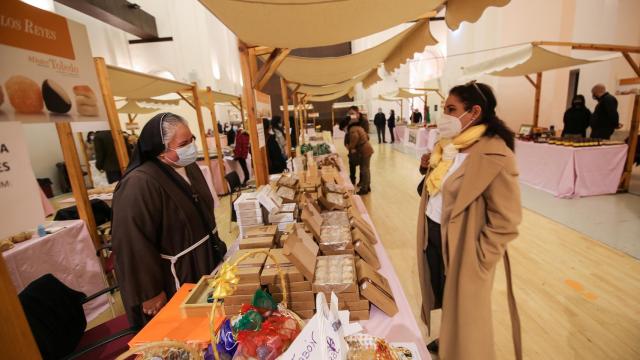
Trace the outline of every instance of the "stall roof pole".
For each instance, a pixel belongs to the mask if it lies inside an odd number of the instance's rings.
[[[534,108],[533,125],[535,127],[537,127],[539,122],[539,114],[540,106],[541,92],[542,72],[538,72],[536,75],[535,92]]]
[[[205,163],[213,179],[214,176],[213,170],[211,167],[208,144],[206,137],[206,133],[204,125],[204,121],[202,113],[201,104],[198,92],[198,86],[196,82],[192,82],[192,89],[193,103],[192,105],[196,113],[203,152]]]
[[[38,360],[42,358],[32,334],[30,326],[27,320],[22,306],[17,295],[16,289],[7,270],[5,261],[3,256],[0,256],[0,302],[2,305],[0,308],[0,318],[2,318],[3,324],[0,328],[0,346],[4,355],[8,358],[17,358]]]
[[[335,112],[332,106],[331,113],[332,117],[331,126],[331,131],[333,134],[333,130],[335,125]]]
[[[292,100],[294,108],[294,128],[295,132],[294,132],[296,139],[296,144],[299,144],[300,136],[300,130],[298,106],[299,106],[298,101],[298,96],[297,92],[294,91],[292,94]]]
[[[291,49],[288,49],[277,48],[273,50],[263,66],[257,73],[253,79],[253,83],[252,84],[255,89],[260,90],[266,85],[282,62],[283,62],[288,55]],[[256,49],[253,49],[254,54]]]
[[[281,92],[283,107],[283,119],[285,135],[286,143],[286,151],[287,157],[291,157],[291,136],[289,119],[288,98],[288,92],[287,83],[285,79],[281,77],[280,79],[281,87]]]
[[[604,44],[582,43],[569,42],[547,41],[536,41],[531,43],[534,45],[559,46],[567,46],[577,50],[607,51],[614,52],[619,52],[640,53],[640,46],[630,46],[620,45]]]
[[[243,43],[239,43],[239,49],[243,82],[243,96],[246,106],[248,122],[247,130],[249,131],[252,157],[254,169],[254,173],[257,186],[268,184],[268,171],[265,159],[264,149],[260,148],[257,127],[256,108],[254,90],[252,86],[253,82],[253,78],[255,71],[252,71],[252,65],[255,61],[255,56],[250,56],[250,49]]]
[[[122,174],[124,174],[129,162],[129,158],[126,145],[123,136],[118,113],[116,108],[106,65],[104,58],[96,57],[94,61],[99,84],[103,98],[108,120],[110,127],[120,168]]]
[[[98,248],[103,245],[98,235],[94,215],[89,201],[86,187],[72,132],[69,122],[56,122],[56,126],[68,175],[79,216],[85,223],[95,247]]]
[[[211,108],[209,108],[210,113],[212,121],[214,136],[214,141],[216,146],[217,156],[216,158],[220,174],[223,187],[227,189],[227,185],[225,176],[224,157],[221,144],[217,118],[215,112],[215,103],[213,103]],[[208,85],[207,92],[213,97],[212,90]],[[228,188],[227,191],[231,191]]]
[[[629,147],[624,170],[621,181],[621,189],[628,192],[629,189],[634,162],[638,144],[638,134],[640,122],[640,95],[636,94],[635,96],[632,119],[630,127],[629,138]]]

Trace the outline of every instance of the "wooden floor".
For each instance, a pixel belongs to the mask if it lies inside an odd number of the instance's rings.
[[[611,249],[577,232],[525,209],[519,237],[509,248],[514,274],[514,283],[523,329],[524,354],[526,359],[640,359],[640,262],[620,252]],[[375,152],[371,165],[373,191],[364,200],[401,281],[415,316],[419,314],[420,297],[417,282],[417,269],[415,247],[418,198],[415,188],[420,179],[417,169],[418,161],[413,157],[392,149],[391,145],[375,145]],[[513,355],[503,269],[500,263],[496,276],[493,300],[494,327],[498,359],[513,359]],[[221,237],[229,244],[237,235],[235,223],[229,233],[229,201],[225,196],[215,213]],[[110,311],[91,324],[107,320],[112,316]],[[436,320],[433,330],[436,337],[439,325]]]
[[[525,209],[519,237],[509,248],[514,274],[514,285],[522,322],[525,359],[640,359],[640,261],[603,245],[571,229]],[[401,281],[415,315],[418,316],[420,297],[417,282],[417,268],[415,251],[417,212],[419,199],[415,189],[420,179],[417,169],[418,161],[414,157],[392,149],[391,145],[375,145],[375,153],[371,162],[372,192],[364,200]],[[514,359],[503,268],[501,263],[496,274],[493,298],[494,327],[498,359]],[[439,325],[436,321],[433,335],[437,336]]]

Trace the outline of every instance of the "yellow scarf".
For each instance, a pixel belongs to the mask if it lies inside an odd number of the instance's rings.
[[[459,149],[464,149],[472,145],[480,139],[484,134],[486,130],[486,125],[479,125],[470,127],[453,139],[441,139],[435,146],[430,158],[430,166],[432,170],[425,182],[426,189],[431,197],[440,191],[444,178],[452,164],[456,156],[448,156],[446,160],[443,157],[443,149],[446,147],[453,150],[457,153]]]

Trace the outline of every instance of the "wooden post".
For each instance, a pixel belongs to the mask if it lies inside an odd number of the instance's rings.
[[[333,134],[333,129],[335,125],[335,112],[333,107],[333,103],[331,109],[332,120],[331,125],[331,131]]]
[[[542,72],[538,72],[536,75],[535,92],[534,111],[533,122],[533,126],[536,127],[538,126],[539,116],[540,104],[541,92],[542,76]]]
[[[285,133],[286,145],[286,151],[287,157],[291,157],[291,136],[289,119],[288,100],[288,91],[287,84],[285,79],[281,77],[280,79],[281,85],[281,89],[283,112],[283,120]]]
[[[217,157],[216,157],[221,178],[223,186],[227,188],[226,178],[225,177],[226,173],[224,165],[224,156],[220,140],[220,136],[218,128],[218,123],[215,112],[215,102],[212,102],[212,106],[213,107],[209,108],[213,125],[214,137],[217,153]],[[212,96],[212,90],[208,85],[207,89],[208,93]],[[228,192],[232,189],[227,189]]]
[[[268,169],[265,161],[264,150],[260,148],[257,129],[256,108],[254,91],[251,85],[253,83],[252,79],[254,74],[251,69],[251,60],[250,51],[244,43],[239,43],[239,48],[241,67],[243,79],[243,96],[247,112],[247,117],[248,123],[245,129],[249,131],[254,172],[255,181],[257,186],[268,184]]]
[[[424,118],[424,124],[427,125],[429,117],[428,116],[429,111],[428,106],[428,96],[425,92],[424,99],[424,112],[423,110],[424,115],[423,120]]]
[[[206,166],[208,167],[213,180],[214,173],[211,167],[209,151],[204,124],[203,116],[202,114],[201,103],[198,92],[198,87],[196,82],[192,82],[192,86],[193,106],[196,113],[203,152],[203,155]]]
[[[0,305],[0,318],[2,318],[2,326],[0,326],[0,348],[2,349],[3,357],[9,359],[21,359],[40,360],[41,356],[21,304],[18,299],[15,287],[7,270],[3,255],[0,257]]]
[[[76,147],[73,138],[72,130],[69,122],[55,122],[68,175],[79,216],[85,223],[96,248],[103,246],[97,232],[96,224],[93,212],[89,202],[87,191],[81,169]]]
[[[240,97],[239,100],[239,108],[242,125],[244,129],[247,129],[246,124],[245,112],[244,110],[242,97]]]
[[[87,153],[87,150],[83,135],[82,133],[78,133],[78,139],[81,146],[82,153],[84,157],[85,162],[87,165],[87,169],[89,184],[93,189],[94,185],[92,175],[90,160],[90,158]]]
[[[299,145],[300,139],[300,134],[299,117],[298,106],[299,108],[298,99],[298,95],[295,91],[292,95],[292,99],[294,110],[293,109],[294,115],[294,132],[296,139],[296,144]]]
[[[640,123],[640,95],[636,94],[634,101],[633,113],[630,128],[629,135],[628,152],[622,179],[622,190],[628,191],[629,189],[634,162],[638,144],[638,134]]]
[[[104,58],[96,57],[94,61],[99,84],[103,98],[108,120],[110,127],[121,172],[123,175],[128,165],[129,160],[127,148],[122,135],[122,131],[118,113],[116,108],[106,65]]]
[[[398,100],[400,101],[400,121],[402,121],[403,113],[403,101],[402,99]]]

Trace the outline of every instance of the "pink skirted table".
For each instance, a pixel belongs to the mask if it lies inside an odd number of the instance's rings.
[[[406,137],[407,130],[407,126],[405,125],[397,125],[394,129],[395,142],[402,143],[406,143],[404,142],[408,141]]]
[[[199,164],[200,169],[202,172],[204,176],[214,201],[214,207],[218,208],[219,204],[219,199],[216,192],[214,178],[213,178],[211,173],[209,167],[202,165]],[[220,172],[218,170],[217,172],[217,167],[213,168],[212,167],[214,175],[215,174]]]
[[[355,195],[356,205],[365,219],[374,229],[378,241],[375,247],[381,266],[378,272],[387,278],[391,287],[398,308],[398,312],[391,318],[373,305],[371,307],[369,320],[364,321],[360,321],[365,330],[365,333],[383,338],[389,342],[408,342],[416,344],[418,350],[420,354],[421,359],[426,360],[431,359],[424,340],[421,335],[420,329],[403,290],[400,282],[387,253],[378,235],[374,225],[360,196]]]
[[[550,193],[557,197],[566,198],[590,196],[616,193],[623,170],[628,147],[627,145],[615,145],[579,148],[520,141],[516,140],[516,153],[521,182],[533,187]]]
[[[17,244],[13,248],[2,253],[12,281],[17,291],[21,291],[34,280],[46,274],[51,273],[63,283],[69,287],[90,296],[107,287],[102,268],[99,259],[96,255],[93,244],[83,220],[55,221],[50,227],[65,227],[54,234],[47,235],[41,238],[36,235],[30,240]],[[90,321],[108,308],[109,304],[108,295],[103,295],[91,301],[84,305],[84,310],[87,321]]]

